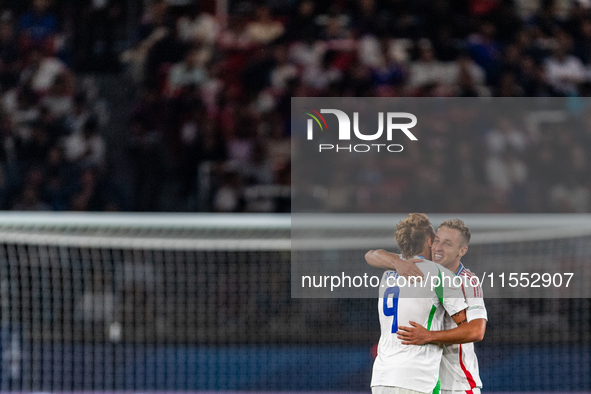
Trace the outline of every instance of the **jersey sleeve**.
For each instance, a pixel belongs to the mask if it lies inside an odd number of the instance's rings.
[[[463,290],[462,288],[468,307],[466,313],[467,321],[469,322],[476,319],[487,319],[487,312],[484,301],[482,289],[477,277],[470,273],[468,273],[462,282]]]
[[[467,308],[468,307],[462,291],[462,287],[452,280],[455,275],[450,270],[441,270],[442,279],[443,297],[442,303],[444,308],[450,316],[451,316]]]

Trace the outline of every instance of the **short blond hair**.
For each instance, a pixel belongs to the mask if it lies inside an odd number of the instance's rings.
[[[458,230],[460,232],[464,245],[468,245],[471,238],[471,234],[469,229],[462,220],[458,219],[451,219],[445,221],[440,224],[439,228],[444,227],[444,226],[449,228]]]
[[[429,239],[433,239],[435,235],[435,232],[426,214],[420,213],[411,213],[403,220],[398,223],[396,227],[395,236],[396,241],[402,253],[403,257],[408,258],[419,254],[423,251],[425,244]]]

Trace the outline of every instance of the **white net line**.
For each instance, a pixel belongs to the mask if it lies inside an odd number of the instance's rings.
[[[73,247],[160,250],[215,251],[233,251],[263,250],[274,251],[340,249],[368,249],[396,246],[393,235],[394,227],[406,215],[355,215],[347,214],[299,215],[270,215],[247,214],[243,215],[157,214],[54,214],[2,213],[0,217],[0,242],[5,243]],[[591,235],[591,215],[473,215],[435,214],[429,216],[435,227],[446,219],[457,217],[463,219],[472,231],[472,245],[559,239]]]
[[[291,250],[291,239],[262,239],[254,238],[245,240],[237,239],[172,239],[143,237],[139,238],[123,237],[60,235],[54,235],[26,233],[0,232],[0,243],[28,244],[70,247],[93,248],[129,249],[164,250],[209,251],[221,251],[225,250],[232,251],[264,250],[275,251]]]

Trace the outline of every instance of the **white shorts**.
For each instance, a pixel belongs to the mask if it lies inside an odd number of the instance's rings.
[[[429,394],[427,393],[423,393],[418,391],[402,388],[397,387],[377,386],[373,386],[372,388],[371,386],[372,394]]]
[[[440,394],[468,394],[466,393],[475,394],[481,394],[481,392],[479,388],[475,388],[471,390],[463,390],[465,391],[459,390],[440,390]]]

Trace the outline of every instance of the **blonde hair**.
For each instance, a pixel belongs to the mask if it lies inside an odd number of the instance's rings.
[[[462,220],[458,219],[452,219],[444,221],[440,224],[439,228],[444,226],[449,228],[458,230],[463,238],[464,245],[468,245],[471,238],[471,234],[469,229]]]
[[[422,213],[411,213],[403,220],[397,224],[395,232],[395,238],[404,258],[408,258],[420,254],[423,250],[427,241],[434,238],[435,232],[427,216]]]

